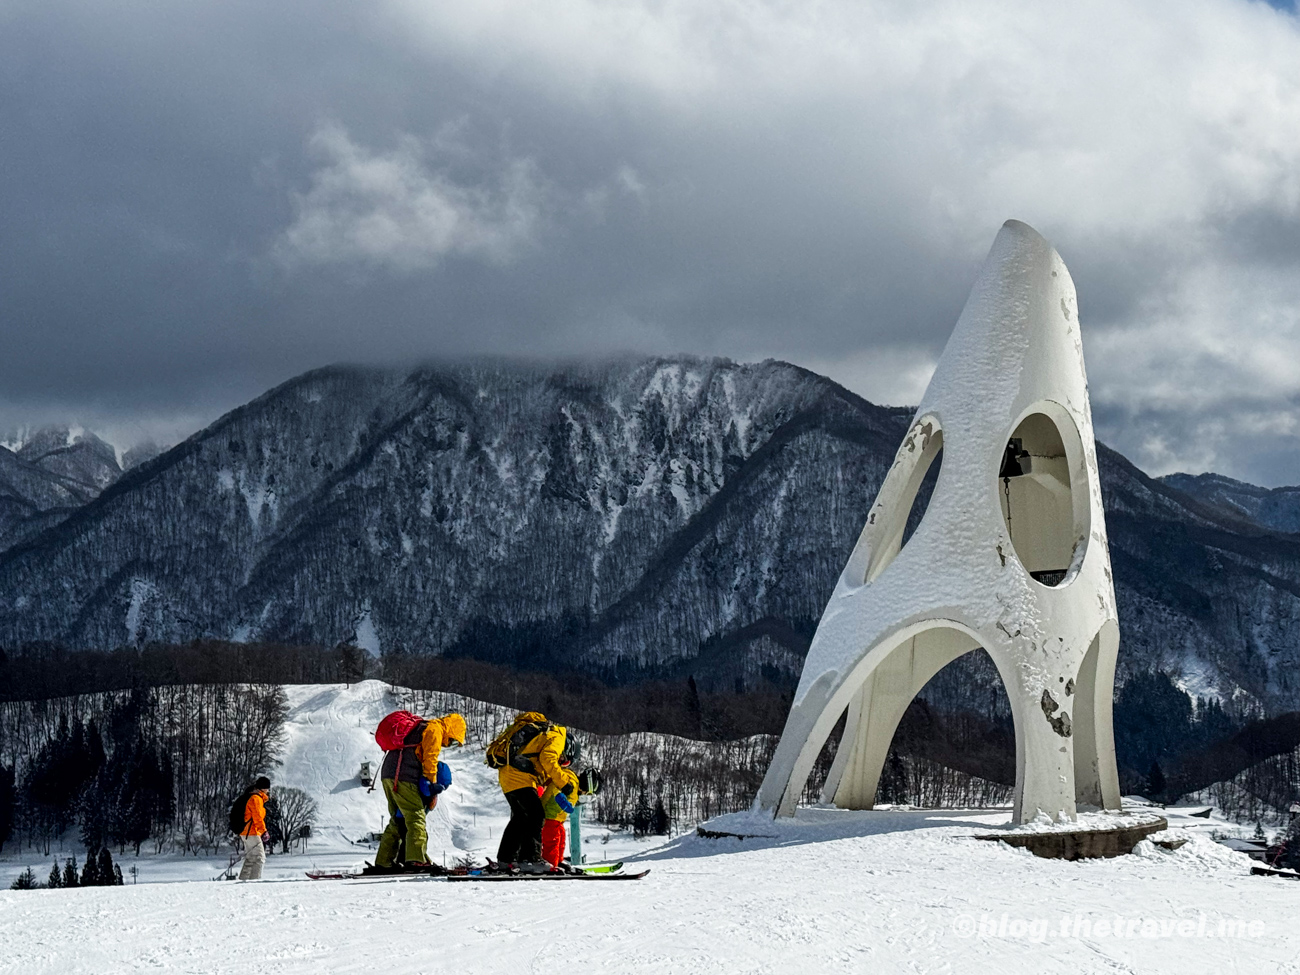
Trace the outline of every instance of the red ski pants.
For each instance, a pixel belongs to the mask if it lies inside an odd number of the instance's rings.
[[[553,866],[557,866],[564,855],[566,843],[566,831],[564,823],[557,820],[548,819],[543,822],[542,833],[542,857]]]

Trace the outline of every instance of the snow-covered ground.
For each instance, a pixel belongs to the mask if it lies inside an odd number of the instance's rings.
[[[544,973],[574,970],[598,972],[977,972],[1300,972],[1300,937],[1294,924],[1300,883],[1250,877],[1250,861],[1207,838],[1215,822],[1174,814],[1170,825],[1189,826],[1190,842],[1174,853],[1143,843],[1132,857],[1074,863],[1042,859],[971,835],[1010,826],[1008,811],[802,810],[793,822],[743,814],[716,819],[709,827],[748,836],[743,840],[681,836],[659,846],[589,828],[588,860],[633,857],[652,872],[642,882],[454,884],[433,880],[312,882],[300,878],[310,866],[358,865],[370,852],[353,841],[380,827],[384,801],[355,782],[360,761],[376,758],[371,729],[392,704],[381,684],[290,688],[290,736],[277,782],[309,790],[320,802],[321,816],[308,853],[271,857],[266,875],[280,882],[169,884],[148,881],[212,878],[225,860],[141,856],[137,887],[0,892],[0,970],[19,972],[227,972]],[[432,817],[430,846],[433,857],[490,853],[505,821],[504,803],[477,747],[449,756],[456,781]],[[3,867],[9,878],[29,860],[43,878],[48,859],[9,855]]]
[[[369,837],[382,831],[388,812],[381,788],[371,791],[358,779],[362,761],[371,760],[377,769],[382,756],[372,737],[380,718],[402,704],[383,682],[372,680],[350,685],[290,685],[285,688],[290,709],[281,767],[271,775],[274,785],[301,788],[318,802],[318,816],[306,852],[270,856],[263,876],[268,879],[301,879],[307,869],[360,867],[373,856],[377,845]],[[446,749],[442,756],[453,770],[453,785],[428,817],[430,857],[450,865],[460,856],[493,857],[509,815],[494,772],[483,763],[483,743],[472,742],[463,750]],[[137,883],[213,880],[227,871],[229,855],[209,856],[160,855],[120,856],[113,852],[129,883],[133,866]],[[77,855],[79,863],[84,854],[70,832],[63,847],[56,843],[50,857],[9,843],[0,857],[0,884],[5,888],[29,865],[43,881],[54,859]],[[637,840],[628,833],[592,824],[583,832],[588,863],[625,858],[662,843],[662,838]]]

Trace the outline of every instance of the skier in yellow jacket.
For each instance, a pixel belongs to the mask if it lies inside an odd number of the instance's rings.
[[[597,794],[602,780],[598,769],[587,769],[577,776],[569,769],[565,768],[561,770],[565,783],[560,787],[551,782],[541,795],[544,817],[541,839],[543,859],[554,869],[559,869],[564,856],[567,841],[565,823],[575,811],[581,796]],[[581,865],[575,862],[574,867]]]
[[[515,864],[523,872],[547,872],[551,868],[542,858],[541,848],[544,813],[539,791],[551,785],[561,788],[566,784],[567,767],[577,759],[578,746],[565,727],[549,723],[541,713],[527,712],[518,716],[515,723],[520,729],[518,747],[512,747],[509,760],[498,769],[499,784],[510,807],[510,820],[503,832],[498,851],[498,863],[504,867]],[[526,729],[542,728],[532,735]]]
[[[405,827],[404,858],[406,866],[415,868],[428,866],[425,813],[436,801],[436,795],[428,806],[419,784],[422,778],[431,783],[439,782],[438,758],[443,747],[464,745],[467,723],[459,713],[451,713],[441,718],[422,720],[404,737],[403,748],[387,751],[380,773],[384,792],[389,806],[389,819],[376,854],[375,866],[382,868],[393,867]]]

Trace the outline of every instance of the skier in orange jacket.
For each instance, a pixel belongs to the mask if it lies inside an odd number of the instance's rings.
[[[269,838],[265,820],[265,804],[269,797],[270,781],[266,776],[260,776],[254,784],[254,790],[247,801],[244,812],[245,827],[242,834],[245,850],[244,860],[239,876],[239,880],[255,880],[261,878],[266,857],[265,844]]]

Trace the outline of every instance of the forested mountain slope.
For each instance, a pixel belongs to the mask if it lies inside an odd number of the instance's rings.
[[[63,522],[0,553],[0,646],[40,641],[95,647],[206,636],[456,654],[552,672],[575,669],[613,680],[693,675],[708,687],[793,682],[815,623],[911,417],[911,410],[874,406],[824,378],[784,363],[672,358],[547,367],[491,362],[426,367],[407,372],[332,367],[301,376],[234,411],[179,446],[129,472]],[[1122,669],[1171,668],[1193,693],[1243,694],[1277,711],[1300,707],[1293,675],[1300,652],[1300,539],[1251,523],[1145,476],[1104,447],[1100,453],[1123,633]]]

